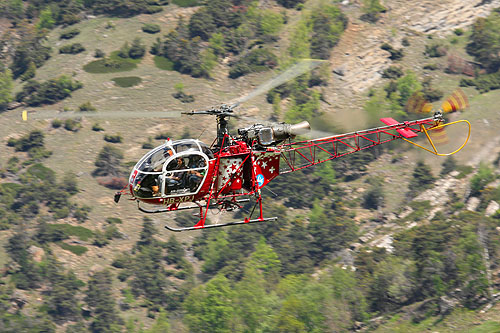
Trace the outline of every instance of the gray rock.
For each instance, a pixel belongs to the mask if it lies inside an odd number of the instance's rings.
[[[490,201],[486,209],[485,214],[487,217],[491,216],[497,212],[500,208],[500,204],[495,201],[491,200],[493,201]]]

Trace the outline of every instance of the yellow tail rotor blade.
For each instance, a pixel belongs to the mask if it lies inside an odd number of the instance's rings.
[[[419,114],[424,113],[428,113],[432,111],[433,107],[433,105],[427,101],[424,97],[421,92],[415,92],[408,100],[406,107],[406,110],[411,113],[415,113]]]
[[[443,111],[443,112],[447,113],[449,112],[453,112],[466,109],[469,105],[469,102],[467,97],[463,91],[463,90],[459,88],[453,92],[443,103],[441,107]]]

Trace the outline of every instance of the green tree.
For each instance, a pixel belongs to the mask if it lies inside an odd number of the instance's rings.
[[[168,320],[168,316],[166,312],[162,310],[160,310],[155,322],[151,328],[144,331],[144,333],[169,333],[170,331],[170,326]]]
[[[133,59],[137,59],[141,58],[145,55],[146,49],[140,38],[135,38],[132,43],[128,51],[128,56]]]
[[[46,276],[50,282],[50,286],[47,291],[47,296],[45,300],[45,304],[47,307],[47,312],[57,321],[75,320],[79,318],[81,310],[76,299],[76,295],[83,282],[77,279],[75,275],[72,271],[65,273],[60,265],[55,258],[51,257],[48,262]]]
[[[0,112],[1,112],[7,109],[8,104],[12,101],[12,93],[13,85],[12,74],[10,70],[8,69],[3,70],[5,71],[0,71]]]
[[[467,46],[468,53],[474,56],[478,62],[480,62],[487,68],[489,72],[496,72],[500,67],[500,12],[497,8],[486,18],[479,18],[475,21],[470,38],[470,42]]]
[[[418,161],[415,168],[413,172],[413,177],[410,181],[409,186],[409,191],[407,195],[411,198],[416,196],[423,191],[432,187],[436,178],[433,175],[430,167],[422,161]]]
[[[480,195],[481,191],[485,188],[488,183],[492,182],[495,178],[492,168],[485,164],[481,163],[476,174],[472,177],[470,183],[471,187],[471,191],[470,195],[475,196]]]
[[[230,285],[230,281],[222,275],[218,274],[212,279],[204,285],[194,288],[190,293],[184,303],[184,307],[187,313],[184,318],[186,325],[194,332],[215,332],[219,333],[228,332],[232,332],[229,325],[234,312],[233,301],[234,293]]]
[[[92,316],[93,320],[91,324],[91,331],[96,333],[113,332],[121,332],[122,321],[117,312],[115,299],[112,293],[112,274],[107,270],[95,272],[88,281],[88,287],[85,299],[85,301],[92,311]]]
[[[91,175],[95,176],[113,176],[118,177],[122,175],[122,165],[123,153],[117,148],[113,146],[109,145],[105,145],[101,150],[98,155],[95,164],[96,168]]]
[[[360,18],[364,20],[373,23],[377,22],[380,18],[380,14],[386,12],[387,10],[380,2],[379,0],[364,0],[363,3],[362,10],[364,14]]]
[[[51,8],[48,6],[40,12],[39,22],[38,22],[36,26],[38,30],[47,29],[51,29],[53,28],[55,23],[55,19],[53,18],[53,14]]]

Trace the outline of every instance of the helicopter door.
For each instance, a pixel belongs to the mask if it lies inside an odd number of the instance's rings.
[[[162,172],[159,178],[163,195],[167,197],[171,196],[192,195],[198,193],[199,190],[206,176],[208,169],[208,158],[200,152],[190,152],[186,154],[181,154],[173,156],[165,162]]]

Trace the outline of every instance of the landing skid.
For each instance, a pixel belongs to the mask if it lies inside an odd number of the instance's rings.
[[[270,217],[272,218],[253,219],[251,220],[247,219],[239,221],[235,221],[221,224],[213,224],[209,225],[197,226],[181,228],[174,228],[167,225],[165,225],[165,228],[171,231],[177,232],[193,230],[197,230],[211,228],[230,226],[234,225],[261,222],[275,221],[279,218],[275,217]]]

